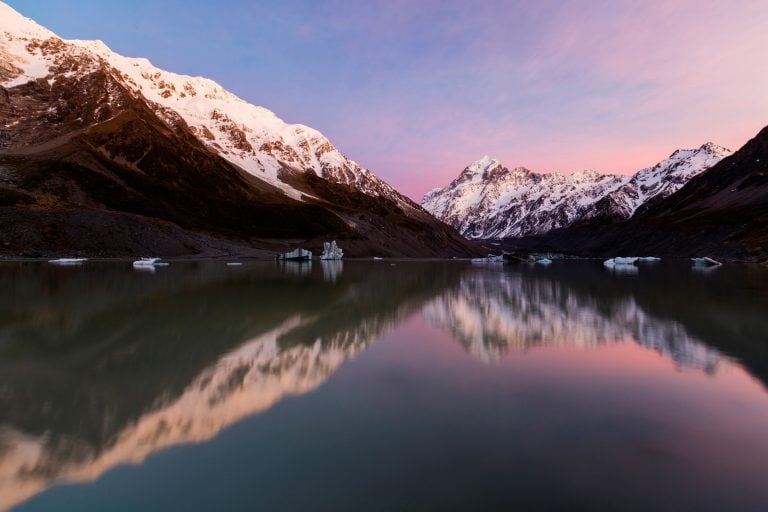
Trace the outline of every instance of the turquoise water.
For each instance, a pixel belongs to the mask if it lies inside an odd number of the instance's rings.
[[[384,260],[291,264],[249,262],[230,268],[222,262],[175,262],[150,274],[119,262],[90,262],[78,267],[58,267],[42,263],[1,263],[0,273],[0,509],[37,510],[655,510],[768,510],[768,271],[728,266],[707,272],[691,270],[685,262],[644,265],[635,273],[615,273],[592,261],[556,262],[548,267]]]

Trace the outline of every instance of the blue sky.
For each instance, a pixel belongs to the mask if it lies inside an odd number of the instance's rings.
[[[605,172],[628,172],[653,164],[679,147],[695,147],[709,140],[736,149],[768,122],[768,66],[764,66],[764,52],[768,45],[768,10],[763,0],[595,1],[350,1],[182,1],[6,0],[8,4],[65,38],[100,39],[120,54],[148,57],[156,66],[177,72],[210,77],[247,100],[273,110],[286,121],[305,123],[325,133],[342,151],[416,199],[429,188],[446,184],[472,161],[488,153],[511,166],[524,165],[536,170],[569,172],[589,168]]]

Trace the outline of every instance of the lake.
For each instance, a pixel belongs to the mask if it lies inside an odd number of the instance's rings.
[[[112,510],[417,511],[426,510],[714,510],[768,511],[768,270],[728,265],[708,271],[692,270],[686,261],[644,264],[632,272],[610,271],[598,261],[556,261],[549,266],[382,260],[301,263],[249,262],[234,267],[218,261],[176,262],[152,272],[132,270],[130,262],[90,262],[69,268],[34,262],[0,262],[0,510]]]

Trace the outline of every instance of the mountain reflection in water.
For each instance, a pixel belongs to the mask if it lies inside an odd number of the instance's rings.
[[[335,261],[318,264],[247,263],[241,267],[225,267],[223,262],[176,263],[153,274],[139,274],[120,263],[90,263],[83,268],[56,268],[40,264],[0,264],[0,284],[5,292],[0,299],[0,509],[9,508],[57,482],[91,481],[116,465],[139,462],[166,446],[210,440],[230,424],[265,410],[286,396],[303,394],[318,388],[342,365],[414,314],[421,314],[431,325],[446,330],[474,357],[489,363],[540,346],[597,350],[604,345],[629,342],[649,348],[681,367],[712,373],[735,359],[765,382],[765,352],[755,341],[767,339],[765,275],[742,272],[705,275],[680,274],[680,269],[662,267],[630,276],[614,275],[591,263],[574,263],[539,269],[428,262],[388,263]]]
[[[435,326],[448,328],[472,356],[487,362],[497,360],[510,352],[523,352],[534,347],[571,345],[584,349],[595,349],[604,344],[631,341],[659,352],[681,366],[701,369],[709,373],[714,372],[722,358],[720,351],[709,347],[688,333],[684,326],[675,321],[651,317],[640,307],[632,294],[606,301],[597,295],[573,293],[573,287],[567,282],[553,279],[533,278],[528,275],[503,272],[474,272],[463,275],[459,286],[428,303],[424,309],[425,318]]]

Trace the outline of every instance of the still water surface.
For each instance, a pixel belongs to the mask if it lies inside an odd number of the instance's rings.
[[[678,262],[648,265],[631,274],[610,272],[597,262],[557,262],[549,267],[476,265],[460,262],[349,261],[307,265],[247,262],[239,268],[219,262],[178,262],[152,273],[134,271],[127,262],[89,262],[81,267],[56,267],[42,263],[1,263],[0,277],[0,510],[261,510],[265,511],[552,510],[768,510],[768,271],[727,267],[699,273]]]

